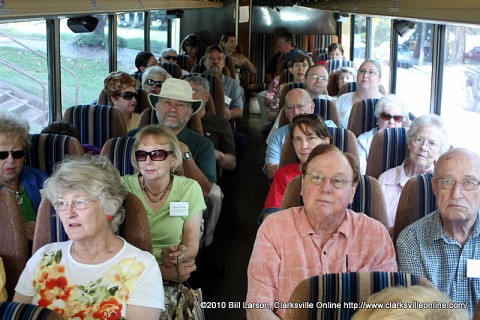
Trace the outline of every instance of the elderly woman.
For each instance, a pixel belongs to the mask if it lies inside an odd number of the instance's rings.
[[[365,174],[369,151],[374,135],[380,130],[386,128],[399,128],[405,126],[407,127],[409,122],[409,114],[407,109],[399,98],[395,94],[390,94],[382,97],[375,106],[374,116],[377,120],[377,127],[374,128],[362,134],[357,138],[360,162],[360,173]]]
[[[173,174],[182,164],[182,155],[179,143],[177,138],[171,129],[165,126],[150,125],[141,129],[136,135],[131,158],[132,164],[140,172],[134,175],[124,176],[123,180],[130,192],[136,194],[142,201],[147,211],[150,224],[153,247],[153,253],[159,264],[164,279],[172,281],[185,281],[195,269],[195,258],[198,254],[202,213],[206,208],[201,188],[195,180]]]
[[[293,118],[290,131],[290,138],[294,151],[299,162],[288,164],[284,166],[275,172],[274,178],[267,196],[262,214],[269,214],[278,211],[281,205],[283,195],[288,184],[292,179],[300,175],[302,166],[304,164],[312,150],[319,144],[330,144],[331,138],[328,129],[323,119],[314,114],[302,114]]]
[[[359,178],[358,163],[352,155],[342,152],[332,144],[324,144],[315,147],[302,167],[302,181],[301,194],[303,198],[304,206],[290,208],[268,216],[259,228],[248,267],[248,289],[246,302],[247,310],[247,319],[272,319],[283,318],[285,311],[276,302],[288,302],[295,287],[300,281],[320,273],[331,273],[365,271],[397,271],[394,247],[387,230],[381,223],[363,214],[358,214],[346,208],[353,200]]]
[[[162,278],[159,267],[152,254],[141,250],[131,245],[115,234],[124,218],[123,202],[128,192],[122,184],[119,173],[107,158],[96,156],[65,160],[45,183],[45,196],[53,205],[70,240],[45,245],[36,252],[28,262],[15,289],[14,301],[37,304],[55,311],[67,319],[97,319],[95,318],[158,320],[164,305]]]
[[[37,211],[41,200],[41,196],[39,190],[43,188],[43,182],[48,177],[46,173],[38,169],[24,166],[26,151],[30,143],[29,132],[29,125],[27,121],[8,111],[0,111],[0,188],[4,188],[12,192],[18,200],[26,227],[27,235],[30,240],[33,240]]]
[[[293,59],[287,62],[288,72],[294,77],[292,82],[297,83],[304,83],[307,71],[313,64],[312,58],[308,55],[302,51],[298,50],[293,53]],[[267,117],[268,121],[273,121],[277,116],[280,107],[280,95],[282,90],[286,83],[280,84],[280,75],[277,75],[273,80],[268,88],[265,100],[265,104],[268,106]]]
[[[436,161],[441,154],[449,149],[448,135],[445,122],[440,116],[433,114],[426,114],[416,118],[411,124],[407,134],[408,156],[401,165],[386,171],[379,176],[379,181],[384,192],[387,209],[388,221],[388,226],[393,228],[399,199],[404,186],[410,177],[420,174],[427,173],[433,173],[434,165]]]
[[[177,52],[175,49],[171,48],[164,48],[166,49],[162,50],[159,58],[160,62],[164,62],[168,63],[177,64],[178,56]],[[189,71],[182,69],[181,68],[182,76],[190,73]]]
[[[357,71],[353,68],[344,66],[337,69],[337,83],[338,89],[339,89],[347,83],[354,82],[356,81],[357,75]]]
[[[124,116],[127,124],[127,132],[137,127],[138,121],[140,114],[136,113],[135,112],[138,100],[138,97],[136,87],[136,80],[126,73],[119,71],[114,71],[107,76],[104,81],[104,89],[110,97],[111,100],[114,106],[120,110]]]
[[[166,79],[171,78],[171,76],[166,70],[161,67],[156,66],[147,69],[142,76],[142,88],[149,94],[153,94],[157,95],[160,94],[163,83]]]
[[[336,102],[337,109],[338,109],[342,127],[347,128],[349,118],[353,104],[364,99],[369,99],[380,98],[384,95],[379,91],[379,86],[381,81],[382,71],[381,65],[375,60],[368,59],[363,62],[357,72],[357,90],[354,92],[350,92],[339,96]]]

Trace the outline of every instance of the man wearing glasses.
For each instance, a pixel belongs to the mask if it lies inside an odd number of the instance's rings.
[[[478,217],[480,206],[480,156],[472,151],[460,147],[446,152],[440,156],[435,166],[432,187],[436,202],[437,210],[405,228],[399,235],[396,243],[399,271],[427,277],[436,288],[450,295],[453,301],[467,303],[470,316],[473,316],[475,305],[480,298],[480,249],[480,228]]]

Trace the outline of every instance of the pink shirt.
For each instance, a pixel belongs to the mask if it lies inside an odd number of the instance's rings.
[[[292,179],[302,174],[299,168],[300,163],[293,163],[282,167],[275,172],[274,179],[270,187],[265,203],[264,208],[280,208],[282,200],[283,195],[288,184]]]
[[[364,271],[397,271],[397,267],[394,246],[386,228],[379,222],[361,213],[356,213],[346,208],[346,218],[332,238],[327,241],[323,248],[319,246],[321,239],[314,232],[307,218],[303,206],[286,209],[267,217],[258,230],[248,269],[248,289],[246,303],[260,302],[267,303],[273,308],[274,301],[288,302],[290,297],[298,283],[305,279],[319,274]],[[276,315],[283,319],[286,309],[273,309]]]
[[[397,208],[400,196],[404,186],[410,177],[406,176],[404,168],[404,161],[402,164],[396,167],[390,169],[381,174],[378,179],[384,194],[386,207],[387,211],[388,227],[392,227],[394,224]]]

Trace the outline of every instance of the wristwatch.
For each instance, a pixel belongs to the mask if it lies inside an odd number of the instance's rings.
[[[186,152],[184,152],[182,156],[182,159],[183,161],[190,160],[192,157],[191,153],[188,151]]]

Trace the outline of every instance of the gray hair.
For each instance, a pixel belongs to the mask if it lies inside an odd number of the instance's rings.
[[[173,131],[168,127],[164,125],[157,125],[153,124],[144,127],[136,133],[131,156],[131,161],[132,165],[135,169],[139,170],[138,162],[135,158],[135,152],[138,148],[141,142],[145,137],[149,136],[155,139],[159,140],[164,138],[168,141],[169,151],[173,151],[176,159],[175,165],[176,166],[172,168],[172,172],[178,169],[182,164],[182,154],[179,142],[177,137]]]
[[[4,110],[0,110],[0,141],[8,137],[13,139],[17,142],[22,145],[25,151],[26,151],[30,143],[29,129],[30,129],[28,121],[9,111]]]
[[[156,66],[152,66],[152,67],[146,69],[145,71],[142,75],[142,87],[145,87],[146,83],[145,85],[146,80],[150,77],[163,77],[165,80],[172,77],[166,70],[161,67]]]
[[[200,76],[193,75],[189,75],[183,79],[188,82],[190,82],[190,81],[196,84],[197,85],[201,85],[204,91],[209,92],[210,92],[210,85],[208,79],[204,78]]]
[[[101,211],[107,216],[113,216],[113,219],[108,222],[113,233],[117,232],[119,226],[123,221],[125,216],[125,212],[122,206],[125,199],[129,191],[122,182],[119,171],[114,167],[108,158],[101,156],[96,156],[86,155],[82,157],[69,157],[62,162],[56,165],[53,175],[45,181],[43,193],[50,202],[55,203],[59,196],[76,191],[84,192],[93,198],[98,199]]]
[[[379,74],[379,78],[383,77],[382,76],[382,68],[381,64],[377,61],[372,59],[368,59],[366,60],[360,65],[359,69],[363,67],[362,66],[366,63],[369,62],[375,65],[377,69]]]
[[[166,53],[170,51],[174,51],[177,52],[175,49],[171,48],[165,48],[165,49],[161,51],[160,56],[160,58],[163,58]]]
[[[435,114],[429,113],[430,114],[425,114],[418,117],[414,119],[410,125],[409,129],[407,132],[407,140],[409,143],[416,134],[419,128],[423,126],[434,126],[440,129],[442,133],[440,144],[440,154],[446,151],[450,148],[449,141],[449,137],[446,123],[443,118]]]
[[[393,105],[398,105],[402,107],[403,109],[403,120],[404,124],[408,124],[409,114],[408,110],[404,103],[403,102],[397,95],[393,94],[388,94],[383,96],[380,98],[375,106],[374,116],[378,119],[379,118],[381,113],[387,108]]]
[[[301,92],[302,100],[306,103],[312,103],[312,100],[309,94],[305,89],[299,88],[294,88],[290,90],[289,90],[285,96],[284,105],[285,107],[287,104],[287,100],[289,100],[289,97],[295,93],[296,92]]]
[[[348,73],[352,75],[356,82],[357,73],[357,70],[351,67],[343,66],[337,69],[338,74],[343,73]]]

